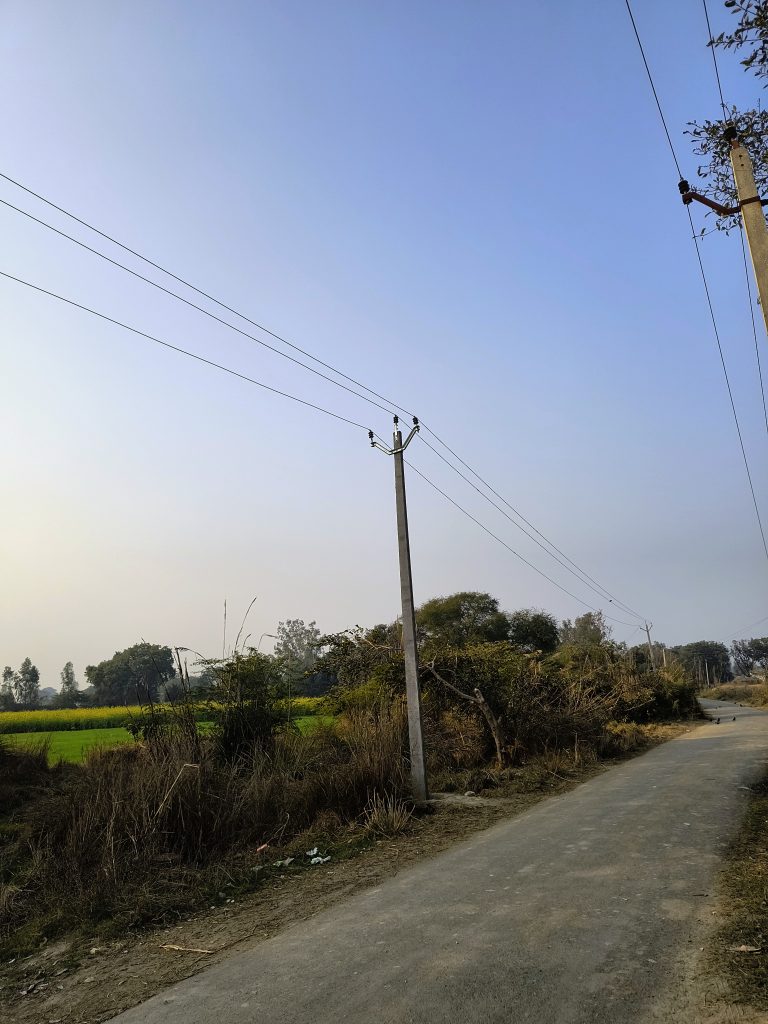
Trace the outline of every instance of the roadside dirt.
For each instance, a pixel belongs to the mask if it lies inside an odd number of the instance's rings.
[[[222,905],[205,909],[171,927],[124,934],[106,942],[97,938],[50,944],[31,956],[0,965],[0,1018],[4,1024],[99,1024],[172,984],[199,971],[242,946],[258,943],[367,887],[374,886],[416,862],[436,854],[469,835],[525,811],[543,799],[564,792],[619,762],[611,761],[584,768],[577,776],[562,778],[553,773],[536,791],[519,791],[530,786],[530,779],[515,780],[485,796],[438,800],[433,813],[414,819],[405,834],[380,840],[346,858],[310,867],[298,857],[295,863],[266,878],[259,888]],[[661,729],[659,739],[670,739],[696,726],[678,724]]]

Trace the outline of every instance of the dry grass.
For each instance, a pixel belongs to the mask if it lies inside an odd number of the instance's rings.
[[[363,822],[364,831],[369,835],[380,837],[388,837],[401,834],[408,828],[412,819],[412,809],[407,806],[405,802],[393,796],[381,796],[374,794],[366,809]]]
[[[768,774],[753,788],[747,812],[738,836],[730,848],[726,865],[721,876],[722,903],[727,919],[713,939],[710,954],[720,970],[724,971],[737,997],[762,1010],[768,1010]]]
[[[725,684],[705,690],[700,695],[705,698],[715,700],[723,700],[755,707],[768,707],[768,683],[736,681],[737,682]]]
[[[0,910],[0,948],[8,948],[12,933],[26,923],[25,944],[36,929],[47,935],[111,917],[120,926],[165,920],[180,913],[227,883],[242,885],[254,866],[321,820],[326,828],[330,814],[339,826],[362,815],[372,798],[393,799],[405,792],[404,725],[401,709],[384,708],[351,713],[341,730],[319,729],[309,734],[281,732],[268,752],[256,750],[235,765],[221,762],[211,741],[185,731],[163,732],[141,744],[95,752],[53,792],[42,792],[5,826],[12,829],[10,842],[0,847],[0,880],[15,888],[4,893]],[[255,853],[267,843],[270,854]]]

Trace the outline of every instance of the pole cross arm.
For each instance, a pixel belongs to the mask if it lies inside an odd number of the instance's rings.
[[[768,200],[764,200],[757,196],[740,201],[738,205],[733,207],[727,207],[710,198],[690,189],[689,183],[683,179],[678,186],[680,191],[682,200],[685,205],[689,205],[694,201],[701,203],[714,211],[720,216],[727,216],[740,213],[743,207],[751,203],[759,203],[763,206],[768,205]]]
[[[393,455],[399,452],[403,452],[408,446],[413,438],[420,429],[418,418],[413,416],[413,426],[405,441],[401,442],[400,446],[389,448],[379,441],[372,430],[368,431],[369,440],[371,448],[376,448],[388,455]],[[401,436],[399,432],[398,423],[398,417],[395,417],[396,439]]]

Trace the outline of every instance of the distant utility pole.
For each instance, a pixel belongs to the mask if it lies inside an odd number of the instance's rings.
[[[645,630],[647,635],[647,639],[650,661],[651,669],[655,671],[655,661],[652,643],[651,641],[650,630],[652,625],[645,621]]]
[[[393,447],[389,449],[375,439],[373,432],[369,431],[370,445],[394,457],[396,510],[401,591],[403,642],[408,717],[411,774],[413,794],[417,803],[424,803],[428,797],[428,793],[422,733],[422,724],[415,614],[412,578],[404,466],[404,451],[419,430],[418,418],[414,417],[412,428],[404,443],[399,426],[399,421],[396,415],[394,419]]]
[[[706,682],[707,689],[711,687],[709,675],[708,663],[705,658],[704,663]]]
[[[725,129],[724,138],[731,144],[730,157],[739,201],[737,207],[727,207],[692,190],[686,180],[680,180],[679,187],[683,202],[687,205],[695,200],[715,211],[721,217],[740,214],[746,234],[764,320],[768,331],[768,227],[762,208],[768,201],[759,196],[755,181],[752,162],[747,151],[740,142],[735,127],[731,124]]]

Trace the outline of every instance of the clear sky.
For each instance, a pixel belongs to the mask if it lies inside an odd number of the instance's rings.
[[[0,85],[4,99],[0,169],[420,415],[558,546],[615,594],[653,621],[657,638],[670,643],[722,638],[768,613],[766,567],[675,173],[621,0],[589,3],[450,0],[110,3],[7,0],[0,6]],[[0,280],[0,517],[0,663],[16,665],[30,655],[50,686],[70,658],[81,681],[85,666],[142,639],[220,652],[224,598],[234,623],[257,596],[248,626],[255,639],[287,617],[315,618],[323,631],[393,619],[399,608],[391,459],[368,448],[366,434],[198,364],[6,280]],[[389,434],[391,418],[161,294],[4,207],[0,207],[0,268]],[[416,600],[461,589],[489,590],[509,609],[534,605],[571,618],[585,609],[515,559],[412,474],[409,493]],[[699,0],[636,0],[635,11],[684,169],[693,180],[697,162],[683,133],[687,120],[718,116],[717,95]],[[701,243],[761,506],[768,520],[767,450],[738,235],[712,234]],[[590,604],[593,597],[415,440],[410,459],[512,546]],[[727,100],[752,106],[763,89],[726,53],[720,61]],[[93,235],[1,180],[0,197],[93,244]],[[713,0],[715,31],[733,18]],[[614,624],[616,638],[640,640],[633,626]]]

